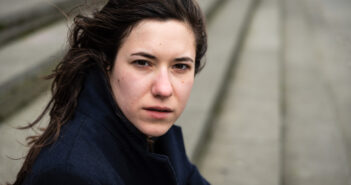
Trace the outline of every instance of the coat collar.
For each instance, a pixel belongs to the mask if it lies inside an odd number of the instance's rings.
[[[79,97],[78,105],[76,110],[86,115],[95,120],[93,124],[101,124],[119,141],[118,143],[124,146],[120,146],[132,151],[127,155],[138,155],[139,161],[145,169],[162,169],[161,172],[157,170],[147,173],[160,175],[163,172],[163,177],[160,181],[167,179],[168,184],[185,184],[191,171],[192,167],[187,158],[184,146],[182,134],[180,127],[173,125],[168,132],[156,139],[154,147],[155,147],[155,153],[148,151],[147,137],[136,128],[123,114],[116,103],[112,95],[108,81],[104,73],[96,67],[96,68],[89,71],[86,75],[83,87]]]
[[[103,124],[104,127],[111,131],[112,134],[116,136],[118,135],[124,137],[132,143],[129,144],[136,144],[141,145],[142,148],[147,148],[146,135],[139,131],[124,115],[116,103],[116,102],[112,95],[112,91],[106,76],[98,67],[94,67],[90,69],[86,75],[81,92],[79,96],[77,110],[87,115],[93,119],[98,120],[99,124]]]

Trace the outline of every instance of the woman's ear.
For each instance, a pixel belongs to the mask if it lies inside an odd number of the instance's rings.
[[[106,67],[106,71],[108,72],[108,75],[110,73],[112,69],[111,70],[111,65],[109,65]]]

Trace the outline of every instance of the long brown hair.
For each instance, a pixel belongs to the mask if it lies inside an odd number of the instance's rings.
[[[204,17],[197,3],[193,0],[109,0],[105,6],[99,11],[95,12],[92,16],[84,16],[80,14],[75,17],[73,27],[70,33],[69,42],[69,48],[66,54],[51,74],[46,78],[53,79],[51,89],[52,93],[52,97],[43,111],[36,120],[21,129],[33,128],[42,118],[45,114],[49,113],[50,119],[48,126],[42,134],[28,137],[28,145],[31,147],[26,157],[23,165],[18,174],[14,185],[18,185],[22,183],[34,163],[42,148],[55,142],[58,138],[61,128],[67,121],[71,119],[74,113],[85,75],[90,67],[97,67],[104,71],[107,79],[108,70],[112,68],[115,56],[125,37],[126,37],[137,23],[144,19],[154,19],[163,20],[174,19],[186,22],[190,25],[195,35],[196,43],[195,74],[199,72],[203,66],[201,59],[205,54],[207,47],[207,37],[205,29]]]

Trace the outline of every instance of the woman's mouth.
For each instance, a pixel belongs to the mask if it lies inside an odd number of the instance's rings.
[[[168,117],[173,111],[171,108],[158,106],[154,106],[150,107],[144,107],[143,110],[145,110],[147,112],[149,116],[155,119],[164,119]]]

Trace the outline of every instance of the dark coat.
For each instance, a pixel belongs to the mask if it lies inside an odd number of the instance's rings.
[[[117,107],[108,88],[107,83],[101,72],[95,71],[91,71],[87,76],[81,93],[79,97],[78,105],[73,118],[63,126],[58,140],[53,144],[42,149],[34,165],[30,174],[25,179],[24,184],[29,185],[84,185],[88,184],[115,185],[205,185],[209,183],[201,177],[196,167],[189,162],[185,152],[182,134],[180,127],[174,126],[164,135],[156,139],[153,146],[155,152],[150,152],[146,136],[136,129],[121,113]]]

